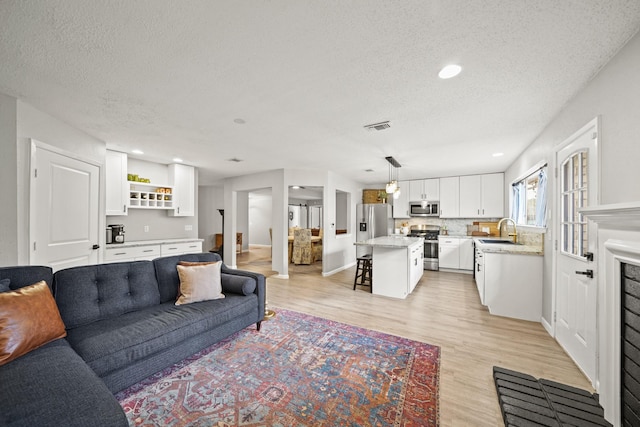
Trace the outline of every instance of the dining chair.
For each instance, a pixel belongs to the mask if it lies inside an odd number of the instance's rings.
[[[310,264],[314,262],[311,240],[311,229],[296,229],[294,232],[293,251],[292,258],[293,263],[297,265],[302,264]]]

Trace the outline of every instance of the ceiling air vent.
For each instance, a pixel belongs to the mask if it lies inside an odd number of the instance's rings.
[[[364,126],[365,129],[370,130],[375,130],[380,131],[391,127],[390,123],[389,121],[385,121],[383,122],[377,123]]]

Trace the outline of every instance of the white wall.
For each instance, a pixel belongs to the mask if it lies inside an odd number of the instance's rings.
[[[599,139],[601,152],[600,189],[600,204],[606,204],[636,201],[640,200],[640,109],[640,35],[636,35],[599,73],[591,82],[572,99],[540,135],[505,172],[505,187],[509,188],[512,182],[530,168],[542,160],[549,163],[548,200],[551,217],[558,214],[556,199],[556,180],[554,176],[555,161],[554,156],[556,147],[595,117],[600,116],[601,122]],[[543,317],[549,324],[552,317],[552,272],[553,246],[556,232],[550,223],[545,238],[543,305]],[[507,192],[504,200],[509,200]]]
[[[17,183],[18,195],[18,215],[16,227],[18,231],[18,246],[12,250],[17,250],[18,264],[28,264],[29,260],[29,187],[30,155],[30,139],[34,139],[65,151],[82,159],[99,163],[103,165],[106,151],[106,144],[102,141],[72,127],[58,119],[33,107],[25,102],[18,100],[16,105],[17,119],[16,134],[12,143],[17,144],[18,166],[18,179]],[[100,214],[99,225],[100,229],[104,229],[104,196],[100,197]],[[104,195],[104,168],[101,169],[100,195]],[[100,233],[100,244],[104,247],[105,233]],[[3,166],[7,159],[3,158],[0,162]],[[69,203],[74,203],[70,198]],[[0,245],[4,245],[3,241]]]
[[[269,233],[269,229],[272,225],[272,199],[271,195],[261,195],[251,194],[249,200],[249,212],[248,216],[249,220],[249,231],[250,241],[247,243],[258,245],[271,245],[271,239]]]

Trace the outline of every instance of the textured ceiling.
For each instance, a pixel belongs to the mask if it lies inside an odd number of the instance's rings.
[[[283,168],[330,170],[364,183],[386,182],[389,168],[383,157],[392,155],[402,164],[399,179],[504,171],[561,109],[640,28],[640,2],[636,0],[385,1],[373,0],[333,1],[275,0],[271,1],[103,0],[0,0],[0,92],[16,97],[106,142],[108,148],[124,151],[138,148],[146,152],[142,159],[169,163],[175,155],[200,168],[200,184],[210,184],[227,177]],[[443,81],[436,76],[441,67],[454,61],[464,67],[459,77]],[[367,131],[362,126],[390,119],[392,128],[382,131]],[[504,157],[492,158],[493,152],[504,152]]]

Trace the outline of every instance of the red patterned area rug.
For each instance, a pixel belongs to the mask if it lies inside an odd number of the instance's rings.
[[[263,323],[260,333],[251,326],[175,365],[117,394],[132,426],[283,426],[438,426],[438,390],[440,347],[291,311],[279,309],[275,318]]]

